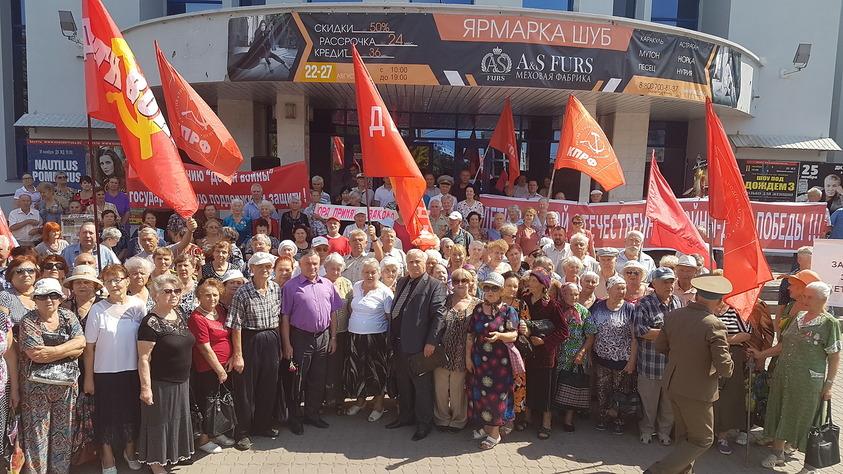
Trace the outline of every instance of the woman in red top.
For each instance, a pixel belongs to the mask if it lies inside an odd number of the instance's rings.
[[[537,211],[532,208],[527,208],[524,214],[523,224],[518,226],[518,231],[515,237],[515,243],[519,244],[523,250],[524,255],[528,255],[538,248],[538,242],[541,236],[535,229],[533,226],[534,221],[537,215]]]
[[[195,291],[199,305],[190,316],[188,325],[196,340],[193,350],[193,392],[201,413],[205,412],[208,398],[217,395],[221,385],[228,380],[229,360],[232,350],[230,338],[230,329],[225,327],[226,311],[219,303],[220,296],[224,291],[224,285],[217,278],[209,278],[197,287]],[[211,454],[222,452],[221,446],[232,446],[235,442],[224,435],[219,435],[212,441],[206,432],[199,436],[197,444],[201,450]]]

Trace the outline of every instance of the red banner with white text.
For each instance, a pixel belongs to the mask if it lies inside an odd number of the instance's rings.
[[[191,182],[199,203],[200,209],[207,204],[213,204],[220,210],[229,210],[231,199],[239,198],[245,202],[251,198],[251,188],[255,183],[262,186],[265,198],[275,204],[276,208],[286,208],[290,198],[298,195],[304,204],[309,198],[308,189],[308,170],[305,161],[259,171],[237,171],[232,176],[232,183],[228,185],[206,168],[194,165],[184,165],[188,179]],[[127,190],[132,208],[166,209],[164,202],[148,190],[137,177],[130,174],[127,183]]]
[[[800,246],[812,245],[814,238],[823,238],[826,232],[828,217],[827,209],[824,203],[772,203],[752,202],[759,239],[764,252],[794,253]],[[586,204],[570,201],[549,200],[548,210],[560,212],[560,225],[567,228],[572,217],[578,214],[584,217],[585,227],[593,233],[596,247],[623,247],[624,236],[631,230],[639,230],[645,233],[645,242],[651,231],[651,224],[645,214],[645,201]],[[479,199],[485,207],[484,223],[490,223],[495,213],[504,212],[512,205],[518,206],[522,212],[529,207],[539,210],[539,202],[484,194]],[[680,199],[680,203],[695,225],[708,227],[708,200]],[[723,247],[724,222],[715,220],[714,248]]]

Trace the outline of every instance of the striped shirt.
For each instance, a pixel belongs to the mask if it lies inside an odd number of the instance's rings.
[[[719,318],[726,326],[728,336],[733,336],[737,334],[744,333],[752,334],[752,328],[749,322],[742,320],[733,308],[729,307],[725,313],[719,316]]]

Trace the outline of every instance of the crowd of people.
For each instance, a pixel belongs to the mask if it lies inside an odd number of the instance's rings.
[[[18,444],[0,446],[7,461],[19,445],[29,472],[69,472],[71,465],[99,460],[104,473],[113,474],[121,456],[132,471],[147,465],[155,474],[190,459],[197,449],[213,455],[231,447],[249,451],[254,436],[276,437],[283,426],[295,434],[329,427],[325,413],[364,417],[377,424],[388,411],[396,412],[385,428],[412,427],[414,442],[426,438],[433,431],[464,432],[483,450],[493,449],[514,431],[533,430],[538,441],[552,438],[555,431],[574,432],[581,416],[592,416],[595,429],[618,434],[636,430],[641,442],[676,446],[648,472],[687,472],[697,456],[714,445],[724,456],[748,442],[747,411],[772,450],[762,464],[770,470],[785,464],[794,450],[804,451],[817,408],[829,397],[839,363],[840,328],[826,306],[830,289],[810,268],[811,248],[799,249],[799,268],[787,277],[776,319],[762,301],[747,321],[722,301],[732,286],[719,272],[705,269],[702,255],[666,254],[657,260],[643,251],[644,234],[631,230],[622,248],[598,247],[582,216],[573,216],[566,228],[532,180],[517,190],[536,207],[507,209],[489,221],[466,172],[456,182],[449,176],[426,175],[429,185],[425,198],[439,246],[425,250],[414,248],[399,216],[391,226],[367,222],[364,208],[348,223],[314,214],[315,204],[333,202],[321,177],[313,176],[309,202],[291,198],[288,211],[279,212],[256,183],[247,202],[234,198],[224,219],[212,204],[186,220],[174,214],[161,229],[155,212],[145,211],[137,231],[128,232],[128,202],[114,177],[100,190],[89,177],[75,193],[60,172],[56,184],[24,182],[8,220],[18,245],[0,235],[0,427],[8,433],[17,428]],[[396,207],[389,181],[374,190],[358,175],[357,185],[336,196],[342,205]],[[61,215],[87,211],[97,220],[80,224],[76,244],[62,239]],[[763,382],[748,407],[745,388],[751,379]],[[224,418],[206,416],[210,407],[229,407]]]

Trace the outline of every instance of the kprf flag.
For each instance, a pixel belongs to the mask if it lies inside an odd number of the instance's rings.
[[[724,276],[732,282],[733,290],[724,300],[740,314],[745,321],[749,317],[764,284],[773,279],[758,239],[755,223],[755,215],[752,210],[745,186],[729,141],[709,99],[706,103],[706,119],[708,143],[709,213],[712,218],[725,221],[724,252],[723,262]]]
[[[706,265],[710,265],[710,252],[698,230],[684,211],[672,190],[664,177],[661,173],[655,158],[655,152],[653,150],[645,211],[646,216],[652,223],[652,228],[649,239],[649,246],[659,248],[669,248],[677,250],[685,254],[699,254],[705,259]]]
[[[356,99],[364,174],[368,177],[383,177],[391,179],[400,215],[412,240],[416,239],[424,233],[432,233],[430,221],[422,199],[426,188],[426,183],[418,167],[408,149],[356,49],[352,47],[354,64]]]
[[[514,123],[510,99],[506,98],[504,106],[489,143],[489,146],[500,151],[507,157],[508,163],[508,169],[507,173],[509,184],[514,184],[520,173],[519,161]]]
[[[170,125],[175,132],[174,137],[176,145],[187,153],[191,160],[215,173],[224,183],[231,184],[231,177],[239,168],[243,161],[241,152],[232,136],[215,113],[168,61],[156,42],[155,47],[160,77]]]
[[[574,95],[570,95],[562,125],[562,131],[555,161],[555,169],[568,168],[574,169],[586,174],[594,179],[607,191],[625,184],[623,171],[612,147],[601,127],[588,112],[583,105]]]
[[[87,107],[88,114],[94,118],[114,124],[130,167],[148,188],[181,216],[186,217],[193,215],[198,207],[197,199],[186,176],[185,171],[165,119],[132,51],[100,0],[83,0],[83,17],[82,21]]]

